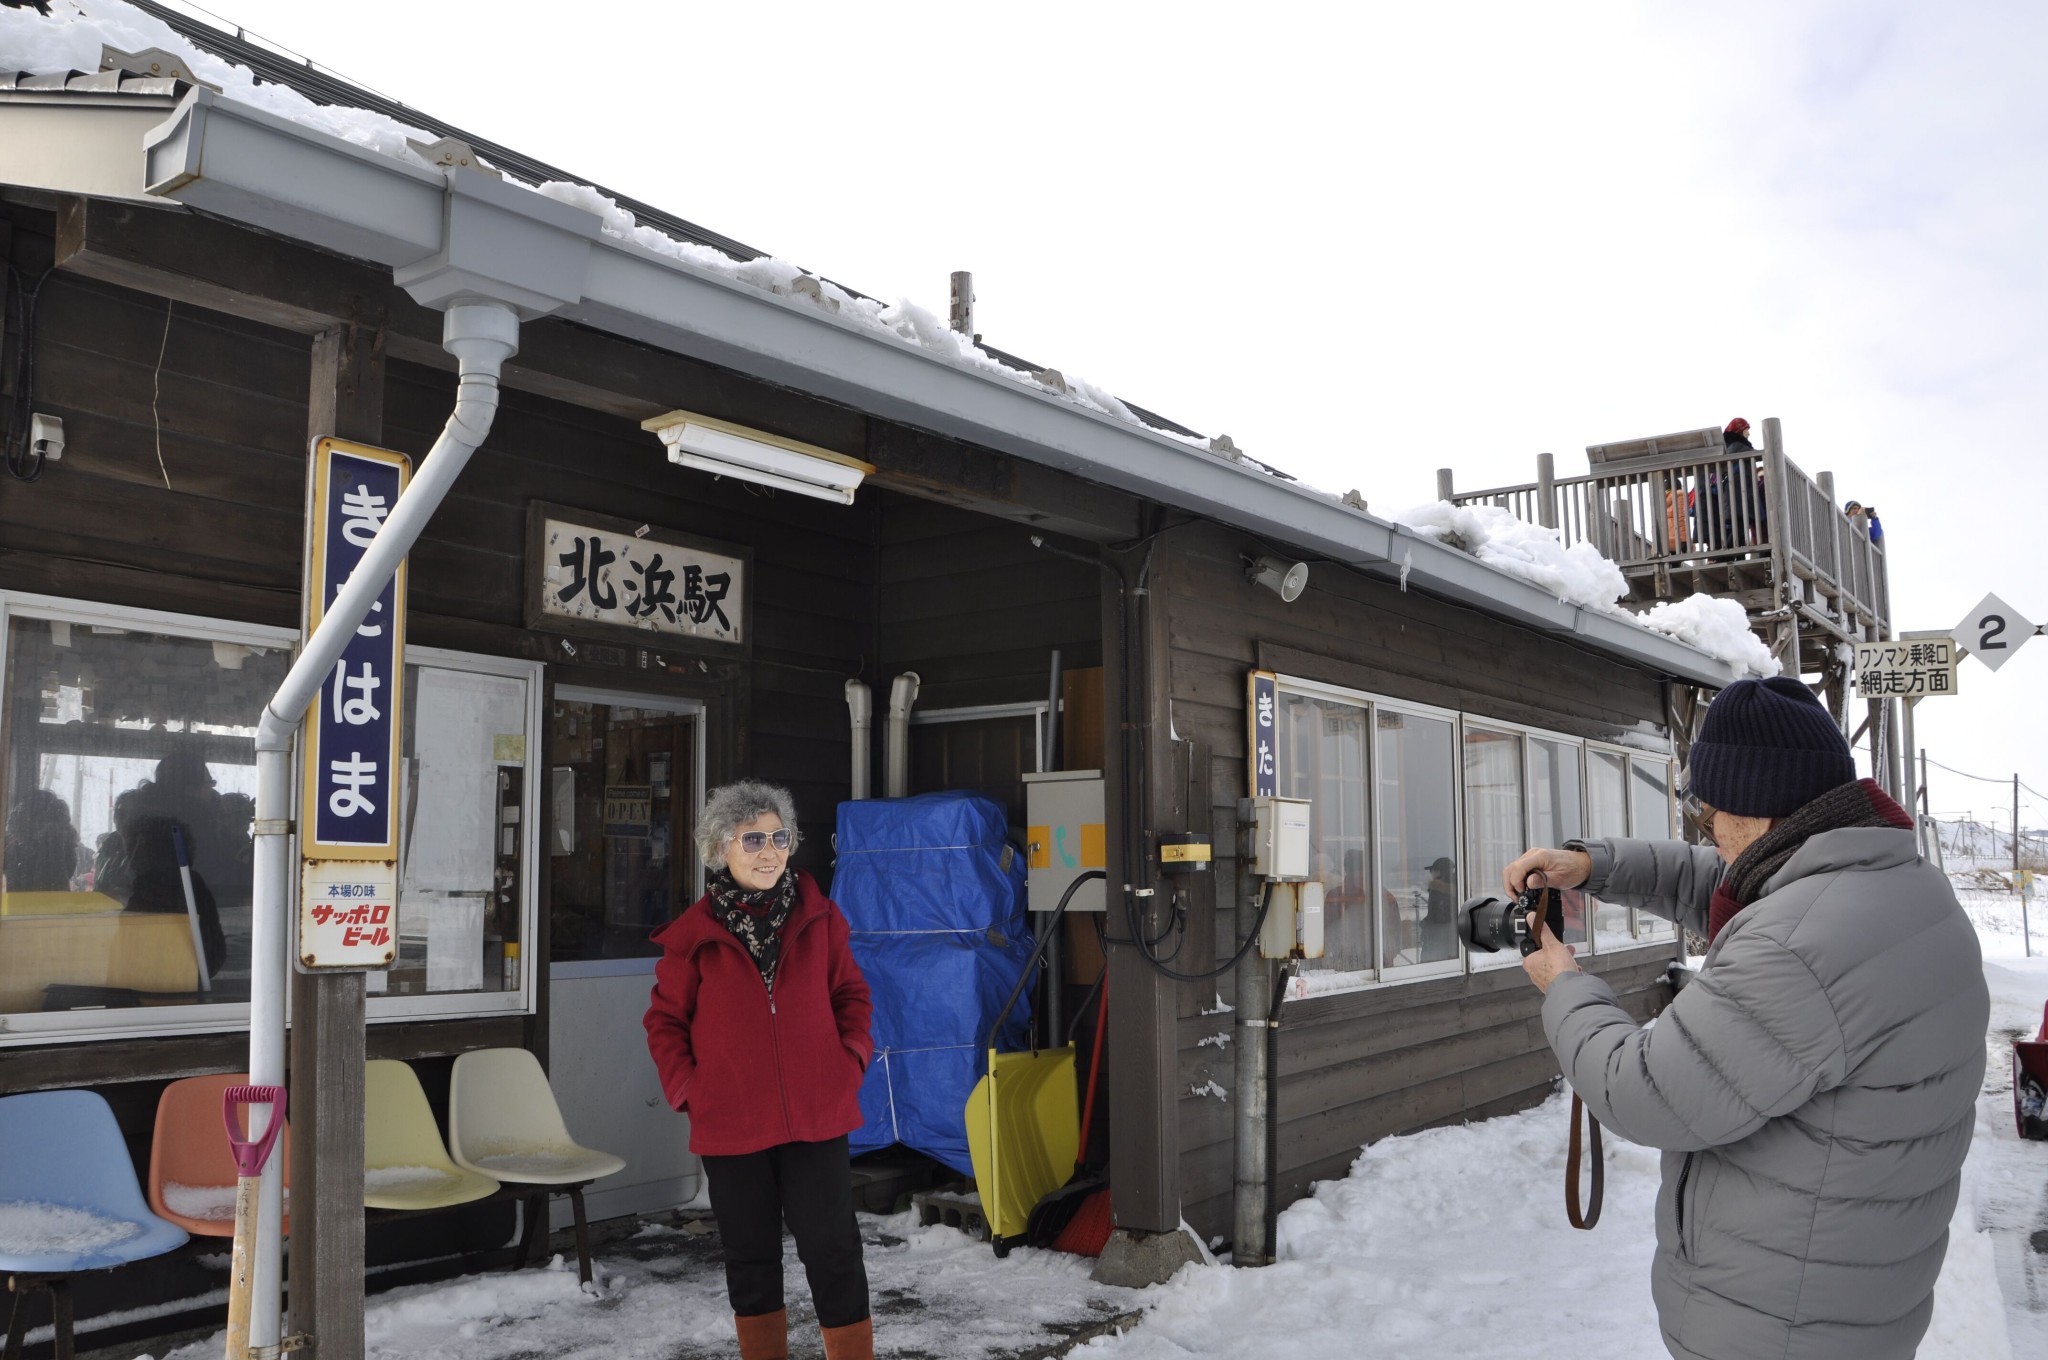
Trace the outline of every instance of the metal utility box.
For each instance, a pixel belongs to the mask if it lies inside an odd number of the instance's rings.
[[[1054,910],[1075,877],[1087,869],[1106,869],[1105,793],[1103,776],[1098,769],[1025,774],[1028,842],[1028,906],[1034,912]],[[1083,885],[1068,905],[1069,912],[1106,910],[1105,881],[1096,878]]]
[[[1252,800],[1251,833],[1251,872],[1258,877],[1285,882],[1297,882],[1311,877],[1310,800],[1285,798],[1263,795]]]

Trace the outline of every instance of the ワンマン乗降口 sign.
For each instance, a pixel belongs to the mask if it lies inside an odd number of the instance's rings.
[[[1935,636],[1855,644],[1854,674],[1858,693],[1866,699],[1893,698],[1913,699],[1956,693],[1956,647],[1953,637]]]
[[[405,569],[402,560],[357,627],[307,711],[302,741],[304,778],[299,825],[301,863],[298,964],[306,970],[386,968],[395,956],[403,679]],[[310,637],[373,543],[406,486],[411,462],[402,454],[323,437],[311,450],[305,583],[306,635]]]

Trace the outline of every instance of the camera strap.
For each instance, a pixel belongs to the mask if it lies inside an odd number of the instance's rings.
[[[1604,1160],[1600,1125],[1589,1111],[1585,1111],[1581,1097],[1575,1091],[1572,1101],[1566,1172],[1566,1204],[1569,1221],[1575,1229],[1590,1230],[1597,1224],[1601,1212],[1604,1186]],[[1591,1181],[1590,1196],[1582,1213],[1580,1206],[1582,1155],[1581,1114],[1591,1131],[1588,1141],[1591,1163]]]

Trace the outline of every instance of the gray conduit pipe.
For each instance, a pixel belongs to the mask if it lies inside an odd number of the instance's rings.
[[[899,798],[906,795],[908,783],[908,738],[909,716],[918,694],[921,679],[916,672],[904,672],[895,677],[892,683],[885,732],[886,743],[885,796]]]
[[[850,799],[857,801],[871,798],[871,738],[873,714],[871,686],[860,680],[848,680],[845,684],[845,694],[850,716],[852,748],[850,778]]]
[[[445,312],[443,346],[459,361],[457,401],[443,431],[349,579],[322,618],[258,722],[252,934],[252,989],[250,1019],[250,1080],[259,1086],[285,1084],[286,998],[291,931],[286,909],[290,900],[289,825],[292,814],[291,744],[307,709],[351,637],[490,428],[498,405],[498,379],[502,363],[517,351],[519,318],[509,306],[491,302],[462,302]],[[249,1339],[251,1354],[276,1354],[281,1326],[282,1232],[281,1157],[271,1156],[260,1181],[260,1223],[254,1255]],[[251,1106],[250,1137],[259,1137],[267,1126],[268,1106]]]

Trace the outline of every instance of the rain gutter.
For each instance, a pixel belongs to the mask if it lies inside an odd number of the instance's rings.
[[[614,237],[593,238],[579,288],[562,279],[549,288],[563,298],[553,314],[620,336],[738,371],[890,420],[1049,466],[1145,498],[1202,513],[1233,528],[1516,622],[1671,677],[1718,687],[1734,678],[1728,665],[1699,650],[1610,614],[1576,606],[1443,544],[1287,481],[1031,386],[972,370],[832,314],[809,300],[781,297]],[[470,173],[487,204],[457,202],[442,175],[195,88],[172,117],[146,138],[146,182],[154,194],[333,251],[390,265],[408,287],[421,259],[440,250],[445,215],[485,206],[508,241],[521,220],[544,232],[592,216],[522,187]]]

